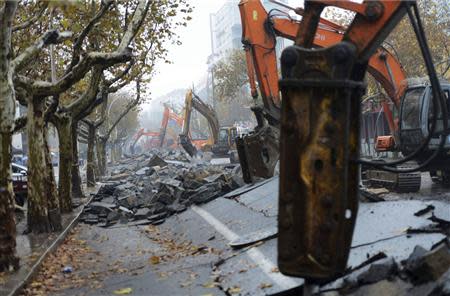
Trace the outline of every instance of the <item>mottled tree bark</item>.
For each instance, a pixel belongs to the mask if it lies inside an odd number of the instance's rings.
[[[0,271],[11,270],[12,268],[17,269],[18,267],[18,259],[15,255],[16,241],[16,229],[14,211],[14,197],[13,188],[11,180],[11,148],[12,134],[9,132],[0,132]]]
[[[95,135],[96,129],[94,124],[88,124],[88,140],[87,161],[87,171],[86,169],[87,185],[89,187],[93,187],[96,185],[95,170],[95,157],[94,153],[95,139]]]
[[[112,140],[112,142],[110,142],[110,158],[111,162],[109,163],[114,164],[116,161],[116,149],[115,144]]]
[[[72,120],[70,116],[61,115],[55,122],[58,131],[59,143],[59,182],[58,186],[60,209],[62,213],[67,213],[72,211],[72,202],[71,198],[72,184],[72,165],[73,161],[72,156],[73,152],[72,147],[72,139],[71,135],[72,127]]]
[[[106,174],[106,141],[105,141],[101,138],[97,140],[97,146],[96,144],[97,152],[97,156],[99,173],[102,177],[103,176]]]
[[[48,143],[48,125],[44,129],[44,134],[45,146],[44,144],[45,152],[45,161],[46,165],[45,176],[45,193],[47,196],[48,201],[49,221],[53,231],[58,231],[62,229],[61,215],[59,206],[59,202],[56,184],[54,174],[53,165]]]
[[[12,134],[14,127],[15,105],[15,96],[12,78],[13,74],[13,69],[11,69],[11,38],[12,24],[17,6],[17,1],[7,1],[2,6],[0,13],[0,272],[18,268],[18,259],[15,252],[16,246],[16,229],[14,213],[14,198],[11,169],[11,154]]]
[[[27,129],[29,142],[28,169],[27,175],[28,181],[28,194],[27,199],[28,203],[27,216],[28,230],[37,233],[50,232],[51,228],[48,216],[48,202],[46,192],[44,185],[46,180],[45,176],[46,166],[44,148],[46,144],[44,140],[44,116],[45,100],[41,98],[28,97],[28,114]]]
[[[81,183],[81,178],[79,170],[78,144],[78,138],[77,140],[78,135],[77,131],[78,127],[78,121],[73,120],[72,125],[71,138],[72,136],[72,158],[73,162],[72,167],[72,197],[78,198],[84,196],[82,189]]]

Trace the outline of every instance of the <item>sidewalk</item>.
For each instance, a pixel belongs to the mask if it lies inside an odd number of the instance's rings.
[[[64,239],[70,231],[77,223],[84,206],[98,190],[101,187],[98,185],[94,188],[84,188],[86,198],[80,200],[81,205],[74,209],[72,213],[62,215],[63,230],[57,233],[45,234],[23,234],[26,227],[26,213],[15,216],[20,219],[17,223],[17,238],[16,236],[17,245],[16,249],[17,255],[20,259],[20,270],[10,273],[0,273],[0,296],[7,295],[17,295],[21,289],[33,276],[37,271],[44,260]]]

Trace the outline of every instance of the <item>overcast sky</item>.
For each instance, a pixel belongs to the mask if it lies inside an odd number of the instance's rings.
[[[193,19],[189,22],[187,27],[180,28],[176,31],[182,42],[181,46],[174,45],[169,47],[169,58],[174,64],[159,63],[157,67],[157,72],[150,86],[153,98],[163,95],[177,88],[187,88],[198,81],[207,71],[206,61],[211,52],[211,45],[209,23],[209,15],[216,12],[227,0],[190,0],[189,2],[195,7],[192,16]]]
[[[207,69],[207,58],[211,52],[210,23],[209,17],[211,13],[217,12],[225,2],[231,0],[188,0],[195,7],[192,16],[193,19],[189,22],[187,27],[180,28],[176,31],[182,42],[182,46],[169,46],[169,58],[174,64],[159,63],[157,67],[157,72],[151,84],[152,97],[156,98],[178,88],[187,88],[198,82],[206,73]],[[288,3],[293,4],[298,4],[304,2],[299,0],[289,0]]]

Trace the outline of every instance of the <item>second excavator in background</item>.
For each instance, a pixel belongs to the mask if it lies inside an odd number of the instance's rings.
[[[236,154],[235,138],[238,136],[236,127],[220,127],[218,117],[216,111],[211,106],[204,102],[190,89],[186,94],[184,112],[184,119],[182,132],[179,136],[180,140],[180,144],[191,157],[196,156],[198,151],[198,146],[194,145],[190,133],[190,127],[192,112],[193,110],[197,110],[208,122],[210,136],[203,144],[200,148],[203,151],[211,151],[216,156],[223,156],[230,157],[230,160],[233,162],[237,159]]]

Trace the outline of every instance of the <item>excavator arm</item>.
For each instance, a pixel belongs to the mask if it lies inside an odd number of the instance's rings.
[[[239,5],[243,30],[242,40],[246,53],[247,67],[252,97],[256,98],[258,94],[257,89],[258,85],[263,103],[263,108],[253,108],[258,122],[258,126],[253,134],[239,138],[237,142],[245,182],[252,182],[255,176],[266,178],[273,175],[274,168],[278,159],[280,108],[281,101],[278,83],[279,75],[276,53],[276,37],[282,37],[294,41],[300,28],[300,22],[287,17],[272,16],[265,9],[259,0],[242,0]],[[382,86],[397,108],[400,104],[400,99],[405,89],[402,83],[407,77],[401,65],[391,53],[383,47],[379,47],[373,55],[369,58],[368,71]],[[326,47],[341,42],[344,37],[345,28],[324,19],[320,19],[317,30],[312,38],[312,47]],[[392,136],[398,128],[395,122],[388,102],[384,102],[383,107]],[[302,9],[296,9],[297,13],[303,13]]]
[[[192,110],[196,110],[202,115],[206,118],[210,131],[210,137],[206,144],[207,145],[212,146],[217,143],[219,134],[219,123],[217,115],[214,109],[210,106],[204,102],[191,90],[189,90],[186,95],[185,102],[185,107],[184,120],[182,132],[179,136],[180,136],[180,144],[191,157],[197,154],[197,148],[192,142],[189,135],[190,131],[190,125]]]
[[[181,117],[172,110],[171,110],[169,106],[165,105],[164,106],[164,111],[160,129],[160,147],[163,147],[167,131],[169,120],[173,120],[176,124],[177,126],[182,127],[183,125],[183,118]]]
[[[133,142],[130,147],[130,148],[133,154],[134,152],[134,148],[136,144],[140,139],[140,138],[144,136],[156,138],[160,138],[160,133],[158,132],[145,132],[144,128],[141,128],[133,137]]]

